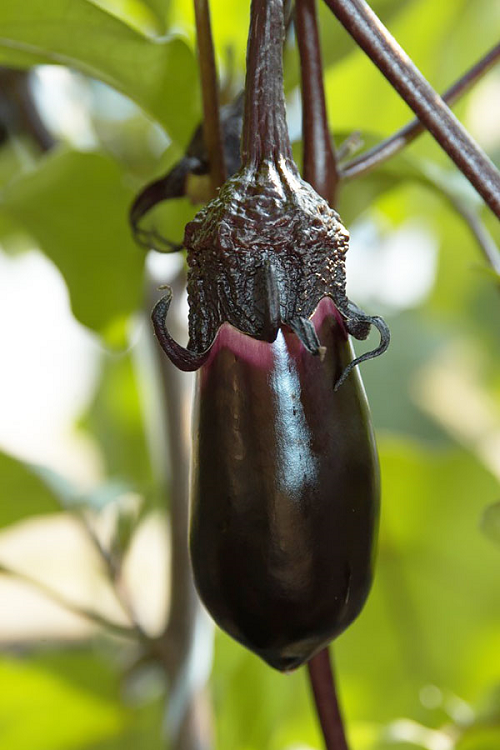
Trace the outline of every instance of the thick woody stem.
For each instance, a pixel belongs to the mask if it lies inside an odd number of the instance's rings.
[[[339,170],[341,180],[349,180],[369,172],[395,155],[417,138],[421,133],[425,132],[425,128],[417,117],[391,136],[380,143],[341,166]],[[496,64],[500,57],[500,44],[498,44],[472,67],[442,95],[443,100],[449,105],[453,104],[471,89],[476,82],[481,78]]]
[[[219,91],[211,27],[209,4],[208,0],[194,0],[197,36],[204,118],[203,122],[204,136],[209,158],[212,191],[214,195],[227,178],[226,173],[221,126],[219,112]]]
[[[336,187],[338,182],[335,156],[328,126],[323,78],[323,74],[316,8],[316,0],[297,0],[295,12],[297,38],[300,56],[302,99],[302,127],[304,154],[304,177],[325,200],[334,206]]]
[[[284,7],[283,0],[252,0],[249,38],[247,54],[247,67],[245,93],[245,109],[242,142],[242,161],[244,165],[257,167],[263,160],[278,161],[283,158],[291,159],[291,147],[287,129],[285,103],[283,88],[283,66],[282,61],[284,34]]]
[[[326,3],[358,44],[372,60],[446,152],[483,198],[494,213],[500,218],[500,174],[491,161],[470,136],[444,102],[434,90],[364,0],[325,0]]]
[[[309,674],[316,706],[325,742],[326,750],[348,750],[347,740],[345,736],[342,718],[336,692],[328,648],[325,648],[308,662]]]

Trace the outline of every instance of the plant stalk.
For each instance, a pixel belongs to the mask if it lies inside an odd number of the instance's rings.
[[[323,82],[323,72],[316,6],[316,0],[297,0],[295,10],[296,31],[300,57],[302,100],[302,126],[304,157],[303,176],[325,200],[334,205],[338,179],[335,155],[329,130],[326,109],[326,101]]]
[[[415,118],[395,133],[377,145],[344,164],[339,169],[341,180],[349,180],[369,172],[398,153],[417,138],[425,129],[419,119]],[[481,79],[500,59],[500,44],[498,44],[483,57],[443,94],[442,98],[447,104],[452,105],[471,89],[477,81]]]
[[[286,121],[285,101],[283,89],[283,65],[282,60],[284,36],[284,7],[283,0],[252,0],[250,28],[247,55],[247,67],[245,91],[245,106],[242,142],[242,161],[243,165],[257,167],[264,159],[277,162],[281,159],[291,159],[292,154]]]
[[[344,730],[341,713],[337,697],[333,673],[328,648],[325,648],[309,661],[308,667],[313,694],[325,742],[326,750],[349,750]]]
[[[211,184],[214,197],[219,187],[223,184],[227,177],[225,164],[222,133],[219,110],[219,89],[211,27],[209,0],[194,0],[194,4],[202,94],[204,121],[203,119],[204,136],[209,158]]]
[[[489,158],[470,136],[448,107],[431,86],[364,0],[324,0],[353,38],[377,66],[383,74],[415,113],[419,119],[464,174],[494,213],[500,218],[500,174]]]

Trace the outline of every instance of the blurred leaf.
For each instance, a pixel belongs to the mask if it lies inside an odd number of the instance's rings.
[[[383,491],[380,542],[374,589],[360,618],[339,640],[336,650],[347,714],[350,718],[385,722],[395,717],[408,717],[427,726],[439,726],[446,721],[445,704],[434,709],[425,708],[418,698],[425,685],[436,685],[443,694],[455,695],[466,701],[474,701],[498,675],[498,665],[491,657],[500,650],[500,600],[491,594],[500,587],[500,568],[497,551],[481,535],[477,521],[485,502],[495,499],[498,493],[498,482],[469,454],[459,449],[434,451],[410,442],[395,440],[379,441]],[[398,691],[391,690],[391,686],[398,685]]]
[[[500,726],[479,726],[474,727],[466,732],[456,745],[454,750],[497,750],[500,746]]]
[[[177,39],[163,40],[149,39],[87,0],[46,0],[42,3],[38,0],[2,0],[0,7],[0,64],[15,66],[27,66],[44,63],[63,64],[103,81],[134,100],[149,114],[163,124],[170,136],[185,144],[199,119],[198,80],[196,62],[192,52],[183,40]]]
[[[325,77],[329,119],[332,129],[350,132],[359,129],[368,129],[386,135],[406,122],[413,114],[409,108],[366,55],[359,49],[329,68]],[[434,71],[439,71],[440,62],[444,56],[441,49],[450,32],[459,21],[468,0],[461,0],[436,4],[433,0],[415,0],[404,5],[399,13],[390,20],[389,29],[415,63],[434,85]],[[456,68],[446,84],[450,84],[477,60],[463,46],[461,61],[455,61]],[[436,147],[433,152],[438,153],[440,149]]]
[[[500,544],[500,502],[496,502],[486,508],[482,516],[481,523],[481,527],[486,536],[492,540],[495,544]]]
[[[407,152],[403,151],[377,166],[374,170],[358,177],[341,183],[339,195],[339,211],[346,225],[350,225],[360,214],[374,205],[380,195],[407,182],[416,182],[433,189],[437,186],[427,175],[421,162],[412,158]],[[363,144],[363,152],[379,143],[381,139],[371,132],[361,132],[360,137]],[[346,139],[349,134],[345,132],[335,133],[335,140],[340,143]]]
[[[171,3],[171,0],[141,0],[146,5],[153,11],[161,25],[164,30],[166,29],[166,21]]]
[[[129,485],[139,491],[147,493],[151,491],[152,483],[152,473],[136,371],[130,353],[118,355],[108,355],[104,357],[101,380],[94,399],[80,423],[82,427],[90,432],[97,440],[103,454],[107,475],[123,479]]]
[[[10,664],[18,670],[21,676],[26,673],[36,675],[42,691],[45,684],[50,688],[40,699],[36,692],[36,683],[30,676],[27,681],[25,699],[35,704],[32,718],[30,743],[11,745],[14,750],[101,750],[162,750],[165,746],[161,731],[162,714],[164,710],[164,696],[159,694],[155,686],[153,694],[147,684],[143,684],[143,694],[139,703],[125,699],[124,692],[121,660],[114,657],[109,653],[88,645],[69,648],[44,649],[30,653],[29,660],[9,660]],[[20,707],[12,718],[12,724],[21,724],[21,733],[11,735],[21,743],[28,736],[28,729],[22,725],[31,720],[30,707]],[[68,719],[62,718],[62,727],[53,727],[59,711],[68,709]],[[3,741],[2,710],[0,706],[0,741]],[[59,694],[63,691],[66,698],[58,709]],[[47,721],[37,720],[43,709],[47,714]],[[84,721],[88,722],[88,730],[80,726]],[[3,696],[4,687],[0,678],[0,690]],[[40,740],[35,734],[44,729]],[[26,715],[26,722],[19,718]]]
[[[56,497],[43,481],[33,471],[28,465],[4,453],[0,453],[0,475],[1,479],[0,500],[0,528],[29,517],[59,512],[61,508]]]
[[[133,191],[125,185],[123,175],[116,163],[103,155],[58,150],[41,160],[37,169],[23,175],[9,186],[4,195],[3,208],[35,238],[44,252],[58,266],[68,285],[73,313],[84,324],[102,334],[118,318],[127,316],[140,306],[142,298],[142,270],[145,253],[134,244],[128,226],[128,210],[133,198]],[[122,326],[121,336],[123,344],[124,331]]]
[[[318,3],[318,21],[322,58],[324,67],[328,68],[334,65],[347,55],[356,49],[355,43],[350,36],[337,20],[331,10],[323,3]],[[390,24],[392,18],[415,0],[374,0],[369,4],[385,24]],[[300,74],[298,54],[287,46],[285,57],[285,89],[290,90],[300,83]]]
[[[219,630],[216,639],[215,661],[212,682],[215,715],[217,723],[218,746],[223,750],[234,748],[241,750],[282,750],[286,747],[308,745],[314,748],[323,747],[309,692],[307,669],[300,669],[293,673],[284,675],[272,669],[257,657],[232,640]],[[253,721],[248,721],[250,715]]]
[[[225,0],[211,0],[210,8],[214,41],[217,54],[224,62],[225,72],[242,81],[244,76],[249,20],[250,3],[246,0],[233,0],[229,3]],[[321,2],[318,6],[323,63],[327,67],[331,66],[355,49],[354,42],[337,21],[331,11]],[[169,25],[176,29],[180,27],[194,42],[194,14],[192,0],[177,0],[171,4],[169,15]],[[289,91],[300,83],[298,56],[296,50],[291,44],[285,47],[285,87]],[[408,3],[415,0],[374,0],[371,5],[386,23]]]
[[[164,34],[166,30],[166,20],[168,8],[170,4],[170,0],[87,0],[90,2],[130,24],[134,28],[151,32],[158,34]]]
[[[152,231],[157,235],[175,244],[182,244],[186,224],[193,219],[200,207],[199,205],[193,205],[188,198],[177,198],[163,201],[156,207],[149,212],[147,217],[140,221],[141,230]],[[162,248],[164,246],[159,243]]]
[[[115,734],[124,723],[124,713],[118,704],[90,691],[85,687],[68,681],[60,676],[28,662],[4,657],[0,662],[0,740],[1,746],[13,750],[68,750],[81,747],[83,741],[93,742]],[[93,678],[98,692],[99,678]]]
[[[368,363],[362,369],[363,380],[369,397],[372,416],[376,430],[387,431],[395,434],[411,436],[437,445],[448,444],[450,439],[439,426],[413,402],[410,396],[415,379],[420,370],[435,357],[448,339],[450,331],[426,320],[420,310],[408,310],[396,315],[385,316],[391,330],[391,344],[386,354],[370,367]],[[356,352],[361,354],[362,348],[356,343]]]
[[[225,0],[211,0],[210,7],[211,23],[215,49],[218,57],[224,59],[228,68],[227,73],[235,75],[237,79],[244,75],[247,39],[249,24],[250,3],[246,0],[233,0],[229,3]],[[169,14],[169,25],[176,29],[180,28],[195,44],[195,30],[194,7],[192,0],[176,0],[171,3]]]

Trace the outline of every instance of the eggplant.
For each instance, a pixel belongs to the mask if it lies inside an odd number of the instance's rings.
[[[299,667],[345,629],[358,615],[368,594],[372,578],[379,505],[379,476],[377,458],[365,393],[358,372],[353,372],[337,392],[333,388],[352,357],[343,326],[330,299],[324,298],[312,318],[325,358],[313,357],[293,332],[282,328],[272,344],[246,336],[225,322],[220,331],[207,361],[199,371],[194,417],[195,426],[192,470],[190,552],[197,589],[209,612],[222,629],[280,671]]]
[[[283,0],[252,0],[242,145],[242,166],[186,227],[184,245],[188,251],[189,344],[185,349],[170,336],[166,323],[171,290],[156,305],[152,317],[157,339],[173,363],[183,370],[198,370],[193,430],[190,547],[195,583],[208,611],[224,630],[280,671],[292,669],[308,660],[351,623],[363,607],[372,579],[379,501],[379,478],[377,458],[366,399],[356,364],[383,353],[389,344],[389,330],[381,317],[367,315],[346,296],[345,257],[350,236],[335,210],[302,179],[293,159],[286,123],[282,73]],[[354,360],[347,334],[365,340],[373,324],[380,332],[380,345]]]

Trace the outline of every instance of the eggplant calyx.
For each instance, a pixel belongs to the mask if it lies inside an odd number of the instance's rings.
[[[326,350],[324,346],[321,346],[319,339],[314,326],[310,319],[302,317],[298,317],[286,323],[298,337],[308,352],[314,356],[318,356],[323,359]]]
[[[179,369],[186,372],[191,372],[197,370],[207,361],[213,341],[209,347],[202,352],[198,353],[182,346],[177,342],[173,338],[168,331],[166,324],[166,320],[168,312],[172,299],[172,291],[170,287],[165,286],[167,293],[156,303],[151,316],[155,333],[158,340],[161,346],[173,364]]]
[[[374,349],[363,354],[351,361],[343,371],[340,377],[335,384],[334,389],[336,392],[345,381],[352,370],[360,363],[379,356],[387,350],[390,342],[390,330],[381,316],[370,316],[362,310],[354,303],[349,300],[347,306],[338,308],[344,320],[345,326],[348,333],[358,340],[365,340],[368,336],[372,325],[379,331],[380,337],[380,341],[379,346]]]

